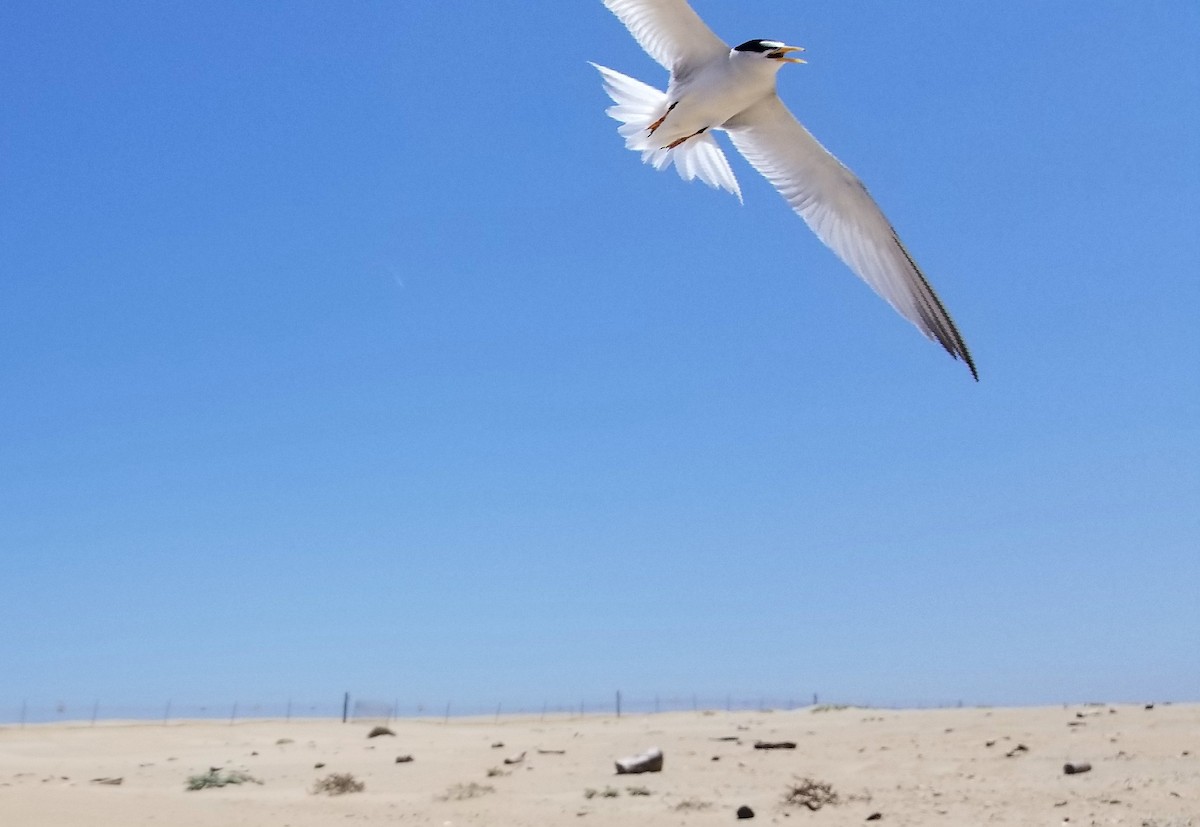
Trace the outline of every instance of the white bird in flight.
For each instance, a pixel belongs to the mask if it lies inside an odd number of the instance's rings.
[[[739,152],[774,186],[819,238],[898,312],[957,359],[964,361],[977,381],[978,375],[969,351],[950,316],[891,225],[859,179],[812,136],[782,103],[776,92],[776,73],[785,63],[805,63],[791,54],[804,49],[773,40],[750,40],[732,49],[712,32],[685,0],[603,0],[647,53],[671,73],[666,93],[597,63],[607,92],[615,103],[606,113],[623,124],[618,129],[628,148],[640,152],[644,161],[661,170],[673,164],[685,181],[696,178],[741,198],[740,188],[713,132],[726,131]]]

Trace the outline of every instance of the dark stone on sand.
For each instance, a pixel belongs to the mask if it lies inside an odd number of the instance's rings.
[[[399,764],[402,763],[409,763],[414,761],[414,757],[411,755],[400,755],[395,758],[395,763]]]
[[[797,745],[795,742],[786,741],[776,742],[771,742],[757,741],[754,745],[754,749],[764,750],[785,749],[795,749]]]
[[[1088,772],[1092,769],[1091,764],[1087,762],[1072,762],[1064,764],[1063,770],[1064,774],[1070,775]]]
[[[743,805],[738,808],[736,815],[738,819],[750,819],[755,817],[753,810],[748,806]]]

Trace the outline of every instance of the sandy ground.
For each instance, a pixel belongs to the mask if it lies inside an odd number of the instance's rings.
[[[366,738],[371,724],[321,721],[126,723],[0,727],[0,824],[4,827],[168,827],[312,827],[355,823],[434,825],[710,825],[735,823],[738,806],[750,806],[758,822],[822,825],[865,824],[874,813],[884,825],[1138,825],[1142,827],[1200,827],[1200,705],[1159,705],[1150,710],[1139,706],[911,711],[848,709],[819,711],[682,713],[617,718],[515,718],[392,722],[395,737]],[[805,776],[830,785],[841,801],[815,811],[783,801],[789,786]],[[244,770],[263,782],[186,792],[186,779],[215,767]],[[654,746],[664,750],[665,768],[654,774],[615,775],[613,760]],[[332,773],[351,773],[366,784],[363,792],[332,796],[312,793],[313,782]],[[755,750],[758,741],[795,741],[796,749]],[[1090,761],[1090,773],[1064,775],[1067,761]],[[473,797],[455,798],[472,784],[484,786]],[[96,783],[97,778],[121,778],[119,786]],[[396,763],[399,755],[413,755],[412,763]],[[502,762],[523,752],[520,764]]]

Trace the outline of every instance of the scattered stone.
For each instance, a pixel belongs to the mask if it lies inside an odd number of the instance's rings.
[[[323,768],[327,765],[326,764],[322,762],[317,762],[319,763],[314,764],[314,769],[319,769]]]
[[[102,777],[91,779],[91,783],[101,785],[120,786],[123,782],[123,777]]]
[[[740,738],[737,736],[723,736],[719,737],[714,737],[709,740],[720,742],[740,742]]]
[[[1090,763],[1086,762],[1070,762],[1065,764],[1064,763],[1063,772],[1068,775],[1079,774],[1089,772],[1092,768]]]
[[[868,816],[865,820],[868,821],[877,821],[882,819],[882,813],[878,812],[874,812]]]
[[[615,762],[617,774],[633,774],[649,772],[660,772],[663,767],[664,754],[659,748],[651,748],[641,755],[633,756],[620,759]]]
[[[414,757],[411,755],[400,755],[395,758],[395,763],[399,764],[404,763],[410,763],[414,761]]]
[[[505,746],[504,742],[499,741],[491,743],[491,748],[496,749],[502,748]]]
[[[737,819],[751,819],[755,817],[754,811],[748,806],[741,805],[736,812]]]
[[[1004,755],[1010,758],[1022,753],[1029,751],[1028,747],[1023,744],[1019,743]]]
[[[367,738],[373,738],[383,736],[395,736],[395,733],[386,726],[376,726],[368,733]]]
[[[1144,706],[1145,711],[1146,710],[1150,710],[1154,709],[1155,705],[1156,704],[1150,703]]]
[[[787,741],[773,742],[756,741],[754,745],[754,749],[764,750],[785,749],[795,749],[797,745],[796,742]]]
[[[985,743],[985,747],[986,747],[990,748],[996,744],[996,740],[990,740],[986,742]]]
[[[290,738],[280,738],[274,743],[277,745],[284,745],[294,743],[294,740]]]
[[[507,765],[515,765],[524,761],[526,753],[527,752],[523,751],[521,753],[509,756],[503,759],[503,763]]]
[[[537,754],[547,755],[551,754],[556,755],[561,755],[565,754],[565,749],[545,749],[539,748],[536,750]]]

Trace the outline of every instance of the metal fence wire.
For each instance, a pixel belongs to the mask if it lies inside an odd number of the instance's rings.
[[[97,700],[47,703],[26,700],[0,705],[0,725],[63,723],[94,724],[99,721],[166,723],[190,720],[236,722],[251,719],[338,719],[346,721],[384,723],[400,719],[439,719],[514,716],[563,717],[641,715],[676,712],[788,710],[821,704],[881,708],[941,708],[964,705],[962,701],[930,700],[889,701],[882,704],[861,699],[823,699],[816,693],[788,695],[720,695],[693,693],[625,693],[619,691],[572,701],[555,700],[478,702],[447,700],[424,701],[399,697],[357,696],[350,693],[328,700],[219,701],[203,703],[167,699],[160,703],[130,704]]]

